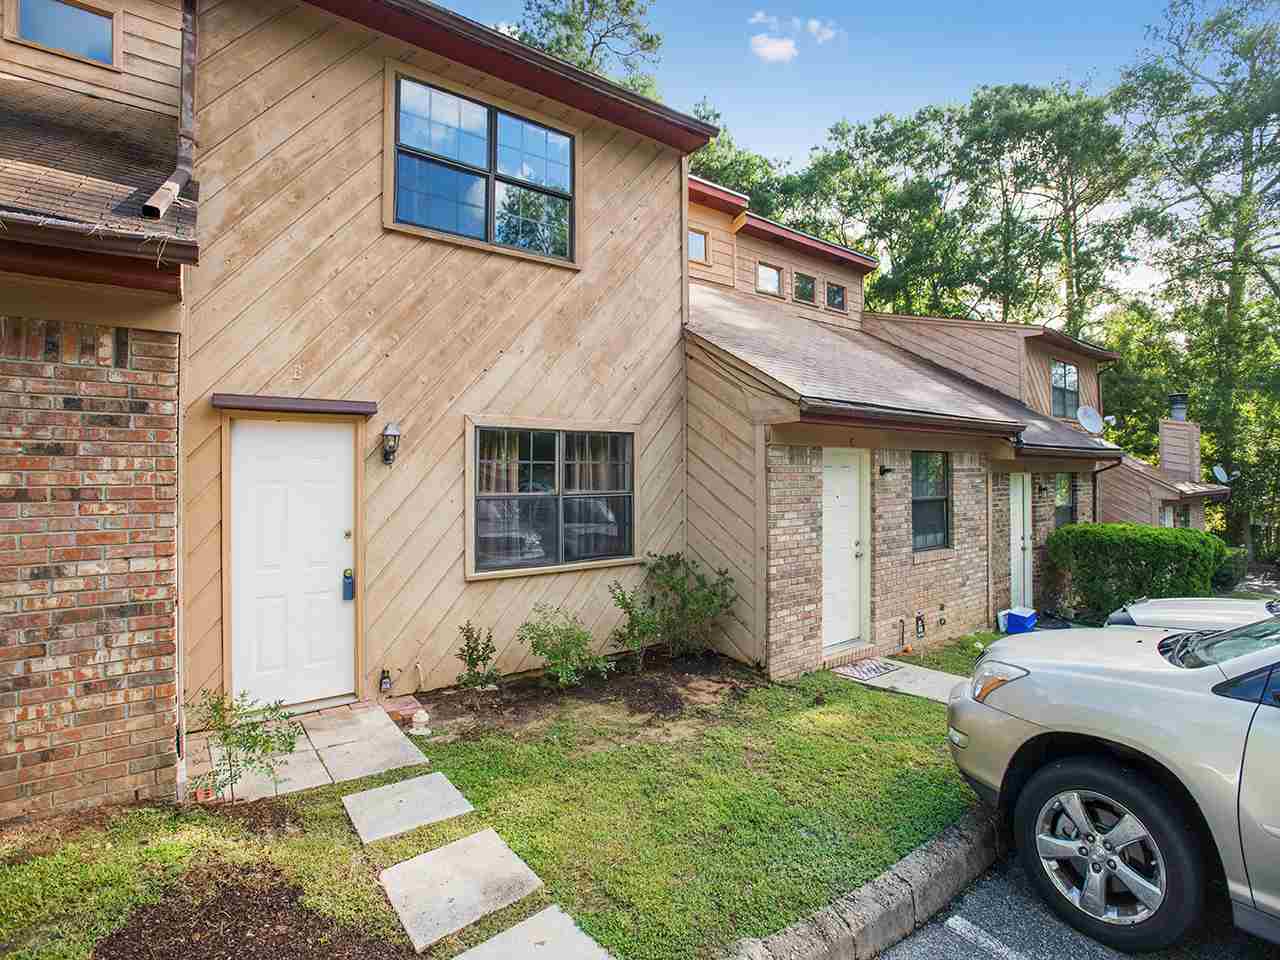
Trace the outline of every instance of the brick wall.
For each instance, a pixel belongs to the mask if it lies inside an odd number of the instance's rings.
[[[955,452],[951,454],[952,496],[952,547],[916,553],[912,548],[911,519],[911,452],[902,450],[875,450],[872,467],[872,632],[875,645],[880,654],[897,651],[902,636],[915,647],[930,646],[987,626],[987,457],[981,453]],[[923,644],[915,638],[916,611],[924,612],[926,628]],[[881,477],[881,467],[891,468],[891,472]]]
[[[770,445],[767,458],[768,586],[768,622],[767,668],[771,679],[792,677],[821,665],[822,629],[822,447]]]
[[[993,610],[997,612],[1011,607],[1012,576],[1010,543],[1011,531],[1010,488],[1009,473],[999,472],[991,475],[992,491],[992,582]]]
[[[170,334],[0,317],[0,821],[118,800],[170,795],[174,792],[176,699],[174,630],[178,337]]]
[[[1043,610],[1056,605],[1058,593],[1055,585],[1050,582],[1047,543],[1048,538],[1056,528],[1056,473],[1034,473],[1032,477],[1033,490],[1032,503],[1034,538],[1033,569],[1033,585],[1037,608]],[[1077,472],[1071,474],[1076,496],[1077,508],[1076,514],[1078,522],[1092,522],[1093,514],[1092,478],[1090,472]]]

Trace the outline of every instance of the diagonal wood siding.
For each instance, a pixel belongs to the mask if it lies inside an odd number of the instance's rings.
[[[603,643],[617,616],[606,591],[609,580],[637,581],[640,568],[628,567],[467,583],[463,577],[463,417],[467,414],[591,418],[636,424],[638,552],[684,549],[685,379],[681,341],[683,262],[681,157],[657,143],[307,6],[270,0],[223,0],[202,13],[197,177],[201,183],[202,264],[189,277],[184,391],[185,695],[219,687],[223,676],[220,423],[208,400],[213,391],[378,401],[380,412],[369,426],[364,465],[365,581],[365,691],[373,692],[381,669],[391,670],[397,693],[414,689],[419,668],[426,689],[454,682],[457,627],[467,619],[495,631],[504,672],[533,666],[512,635],[537,601],[557,602],[579,613]],[[387,58],[405,60],[469,86],[475,98],[499,97],[581,128],[582,179],[577,202],[583,269],[576,271],[386,230],[381,222],[383,71]],[[377,433],[391,419],[400,420],[404,437],[394,469],[382,465]]]

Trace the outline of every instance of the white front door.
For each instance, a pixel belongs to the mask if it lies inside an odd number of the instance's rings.
[[[232,686],[235,693],[247,692],[256,699],[296,704],[355,692],[355,602],[344,598],[344,573],[354,570],[354,427],[351,423],[236,419],[231,424],[230,474],[232,654]]]
[[[865,477],[869,461],[866,451],[841,448],[823,448],[823,502],[822,525],[823,553],[823,647],[826,654],[862,641],[864,625],[864,577],[870,561],[864,498]]]
[[[1032,560],[1033,540],[1031,475],[1027,473],[1011,473],[1009,477],[1011,601],[1011,607],[1033,607],[1033,592]]]

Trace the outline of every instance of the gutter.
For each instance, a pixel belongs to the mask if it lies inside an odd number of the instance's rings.
[[[163,218],[184,187],[191,181],[193,173],[195,140],[194,125],[194,87],[197,51],[197,27],[196,0],[183,0],[183,18],[180,86],[180,109],[177,151],[177,164],[174,171],[142,206],[143,218],[159,220]]]
[[[979,432],[1002,437],[1012,437],[1021,433],[1027,425],[1020,422],[932,414],[882,407],[875,405],[801,397],[799,405],[802,416],[826,417],[867,422],[874,426],[888,426],[897,425],[942,428],[967,432]]]
[[[1017,446],[1017,451],[1020,455],[1053,457],[1051,456],[1086,457],[1097,460],[1112,459],[1119,463],[1124,454],[1122,450],[1110,448],[1082,447],[1073,447],[1025,444],[1020,442]]]
[[[111,227],[101,224],[0,210],[0,239],[136,258],[146,258],[154,255],[157,265],[167,263],[198,264],[198,244],[194,238],[163,237],[141,230]]]

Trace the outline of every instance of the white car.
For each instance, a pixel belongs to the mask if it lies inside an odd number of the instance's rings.
[[[1110,615],[1106,625],[1135,626],[1184,630],[1227,629],[1252,623],[1280,614],[1280,599],[1259,600],[1193,597],[1189,598],[1143,599],[1127,604]]]

